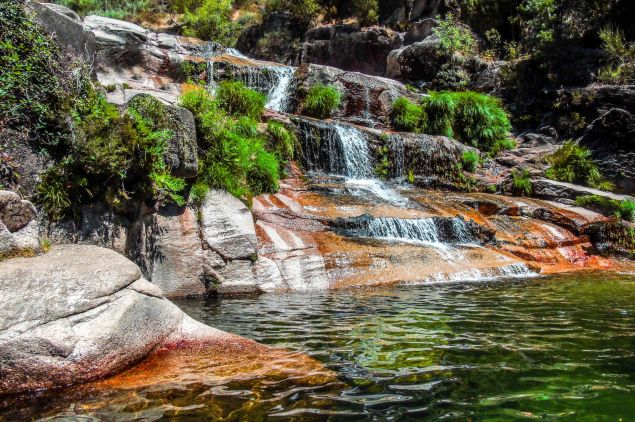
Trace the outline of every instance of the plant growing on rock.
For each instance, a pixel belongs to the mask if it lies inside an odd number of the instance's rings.
[[[451,14],[447,14],[444,18],[438,17],[438,26],[433,28],[433,34],[439,38],[441,48],[448,53],[459,53],[465,55],[471,55],[475,53],[477,45],[474,36],[469,28],[462,24]]]
[[[608,26],[599,31],[599,36],[602,42],[602,47],[609,58],[611,64],[601,69],[597,77],[600,82],[617,84],[635,82],[635,43],[631,43],[627,42],[623,31],[612,26]]]
[[[280,165],[277,153],[266,150],[267,139],[258,132],[254,118],[259,117],[264,104],[259,94],[246,88],[241,83],[225,83],[226,88],[222,94],[218,89],[216,99],[204,87],[197,87],[185,93],[181,98],[181,105],[194,113],[199,135],[199,148],[205,152],[199,161],[199,176],[191,191],[191,199],[200,202],[209,188],[225,189],[233,195],[249,202],[252,196],[264,193],[277,191],[280,174]],[[238,99],[229,93],[238,93]],[[249,101],[255,97],[257,101]]]
[[[522,169],[515,169],[512,174],[512,192],[517,195],[524,196],[531,196],[533,192],[533,185],[531,179],[530,173],[526,170]]]
[[[493,154],[497,153],[501,150],[515,145],[510,139],[511,124],[508,116],[501,103],[497,98],[474,92],[446,92],[432,92],[422,100],[423,111],[427,116],[426,132],[452,137],[462,142]]]
[[[617,200],[597,195],[585,195],[576,198],[576,205],[583,207],[592,209],[606,215],[613,215],[619,218],[633,222],[635,219],[635,202],[631,200]]]
[[[216,93],[216,101],[220,109],[221,109],[233,116],[247,116],[255,119],[259,119],[263,112],[266,101],[266,96],[256,91],[247,88],[242,82],[236,81],[224,81],[220,83]]]
[[[462,155],[461,160],[461,164],[463,169],[471,173],[475,172],[480,162],[480,157],[478,153],[474,151],[465,151]]]
[[[231,17],[233,10],[232,0],[203,0],[202,4],[197,8],[193,10],[186,10],[183,22],[183,31],[185,35],[211,41],[215,41],[225,45],[234,45],[239,31],[236,24],[232,21]]]
[[[275,151],[279,157],[285,160],[292,160],[295,155],[295,151],[299,144],[298,140],[294,133],[288,130],[282,123],[271,120],[267,124],[267,133],[269,137],[269,150]]]
[[[336,87],[319,84],[313,86],[310,88],[304,101],[303,111],[309,116],[322,119],[329,118],[340,105],[342,96],[340,92]]]
[[[569,183],[575,183],[606,190],[612,190],[613,186],[609,183],[605,181],[597,165],[592,157],[592,152],[587,148],[578,144],[574,141],[566,141],[559,150],[546,158],[546,160],[551,166],[546,173],[546,177],[551,179]]]
[[[422,131],[425,126],[425,115],[421,106],[415,104],[406,98],[404,97],[399,97],[393,104],[391,115],[391,122],[393,127],[398,130],[417,133]]]

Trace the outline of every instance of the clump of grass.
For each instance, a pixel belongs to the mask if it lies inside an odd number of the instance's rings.
[[[423,112],[422,107],[412,102],[404,97],[399,97],[393,104],[391,115],[392,126],[398,130],[417,133],[421,132],[425,126],[425,118],[426,116]]]
[[[514,194],[522,196],[531,196],[533,192],[533,185],[531,179],[530,173],[526,170],[515,169],[512,174],[512,190]]]
[[[465,151],[462,155],[461,160],[461,164],[463,169],[471,173],[475,172],[480,162],[480,157],[478,153],[474,151]]]
[[[623,31],[611,26],[607,26],[600,30],[599,36],[602,41],[602,47],[605,53],[609,58],[611,64],[601,69],[597,77],[600,82],[614,84],[630,83],[635,81],[635,43],[626,41],[625,35]]]
[[[547,178],[564,182],[581,184],[591,187],[606,190],[612,190],[613,186],[605,180],[597,165],[593,159],[591,151],[587,148],[573,141],[566,141],[559,150],[546,158],[546,160],[551,166],[546,173]]]
[[[493,155],[514,145],[510,137],[511,125],[509,118],[499,99],[487,95],[474,92],[432,92],[422,100],[423,111],[427,116],[426,132],[451,137],[469,145],[476,147]]]
[[[322,119],[329,118],[333,113],[341,104],[341,93],[336,87],[319,84],[310,88],[304,101],[303,112],[309,116]]]
[[[216,92],[216,100],[219,108],[225,111],[232,116],[247,116],[255,119],[259,119],[263,112],[266,101],[266,96],[256,91],[249,89],[242,83],[238,81],[224,81],[220,83]]]
[[[620,201],[597,195],[585,195],[576,198],[576,205],[583,207],[592,209],[606,215],[612,215],[625,220],[633,222],[635,219],[635,201],[629,200]]]

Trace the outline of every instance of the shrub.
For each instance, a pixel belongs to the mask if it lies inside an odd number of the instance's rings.
[[[511,147],[515,144],[510,139],[511,122],[499,99],[487,95],[473,92],[432,92],[423,99],[423,110],[427,117],[426,131],[433,134],[437,134],[455,138],[460,141],[478,148],[491,154],[497,153],[502,149]]]
[[[398,130],[410,132],[421,132],[425,124],[425,115],[421,107],[413,103],[405,97],[399,97],[393,104],[391,115],[391,121],[394,128]]]
[[[190,199],[200,202],[209,188],[225,189],[233,195],[248,201],[252,196],[268,192],[275,192],[278,188],[280,169],[277,153],[268,152],[265,146],[266,141],[257,130],[257,123],[253,118],[260,115],[264,101],[259,97],[257,106],[250,105],[253,91],[246,89],[241,83],[224,83],[224,94],[219,94],[215,100],[204,87],[197,87],[184,94],[181,98],[181,105],[195,113],[200,149],[207,150],[199,162],[199,176],[190,193]],[[250,114],[240,116],[240,111]],[[239,93],[234,96],[229,93]],[[278,136],[283,132],[278,130]]]
[[[514,194],[524,196],[531,196],[533,192],[533,186],[529,172],[526,170],[521,170],[515,169],[512,174],[512,190]]]
[[[602,42],[602,47],[609,59],[611,64],[599,71],[598,78],[599,82],[615,84],[627,83],[635,81],[635,43],[628,43],[625,38],[624,32],[611,26],[608,26],[599,31],[599,36]]]
[[[462,168],[467,171],[472,173],[475,172],[480,162],[480,157],[478,153],[474,151],[464,151],[461,160]]]
[[[320,6],[317,0],[270,0],[266,2],[265,10],[265,14],[269,14],[275,12],[289,13],[302,22],[307,25],[315,21],[320,12]]]
[[[266,101],[265,95],[248,88],[241,82],[237,81],[224,81],[220,83],[216,92],[216,100],[219,107],[231,115],[236,116],[247,116],[255,119],[259,119],[263,112]]]
[[[433,28],[433,32],[440,40],[440,45],[443,50],[449,53],[457,52],[467,55],[476,53],[476,41],[472,33],[469,28],[463,25],[451,14],[447,14],[445,18],[437,18],[439,23],[438,26]]]
[[[233,9],[231,0],[204,0],[201,6],[192,11],[186,11],[183,21],[183,33],[187,36],[195,37],[206,40],[215,41],[225,45],[231,46],[235,44],[237,37],[238,29],[231,19]]]
[[[304,101],[304,112],[309,116],[322,119],[329,118],[332,114],[341,104],[341,94],[338,89],[332,86],[327,86],[319,84],[311,87]]]
[[[292,160],[295,154],[295,150],[298,145],[298,141],[295,135],[286,128],[282,123],[271,120],[267,125],[267,132],[269,136],[269,149],[276,152],[282,159],[288,160]]]
[[[0,6],[0,70],[0,129],[4,126],[12,126],[26,132],[44,146],[55,145],[64,137],[66,129],[61,123],[68,111],[74,92],[73,87],[79,82],[70,80],[69,73],[75,65],[68,66],[68,62],[62,65],[63,60],[59,51],[54,42],[47,37],[23,7],[23,1],[1,1]]]
[[[589,149],[573,141],[566,141],[559,150],[546,158],[546,160],[551,166],[546,173],[546,177],[555,180],[571,183],[577,183],[596,188],[601,187],[612,187],[607,186],[601,173],[595,162],[592,158],[592,154]]]

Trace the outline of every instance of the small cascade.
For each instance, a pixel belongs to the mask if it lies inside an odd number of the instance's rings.
[[[288,102],[290,95],[290,90],[293,79],[293,76],[295,72],[295,68],[291,67],[276,67],[271,70],[276,73],[277,73],[278,81],[268,93],[268,100],[265,107],[278,112],[286,112],[288,107]]]
[[[346,126],[337,124],[335,129],[338,139],[341,144],[341,148],[344,161],[343,175],[353,179],[365,179],[374,177],[374,172],[367,140],[361,131],[351,126]]]
[[[516,263],[499,267],[483,269],[474,269],[449,273],[439,273],[426,277],[419,282],[410,284],[429,283],[457,282],[476,281],[484,281],[500,279],[519,278],[529,278],[539,276],[534,272],[524,263]]]
[[[478,242],[467,222],[463,219],[458,217],[450,218],[432,217],[430,218],[410,219],[388,218],[374,218],[362,219],[349,223],[349,227],[345,231],[348,235],[409,243],[419,243],[445,248],[449,245],[477,245]]]
[[[405,180],[407,176],[405,168],[405,146],[403,141],[400,137],[391,136],[388,141],[387,145],[391,155],[392,159],[392,168],[393,178],[401,182]]]

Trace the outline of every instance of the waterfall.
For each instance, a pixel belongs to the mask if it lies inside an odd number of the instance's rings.
[[[351,126],[347,126],[336,124],[335,129],[338,139],[341,145],[344,162],[344,176],[354,179],[361,179],[372,178],[374,175],[372,161],[366,138],[361,131]]]
[[[505,278],[526,278],[539,276],[523,263],[515,263],[499,267],[480,269],[475,269],[450,273],[440,273],[434,274],[425,278],[419,282],[411,284],[419,284],[420,282],[431,283],[456,282],[477,281],[484,281]]]
[[[291,67],[275,67],[271,70],[277,74],[277,82],[270,90],[268,94],[268,99],[266,107],[277,112],[283,112],[287,111],[287,106],[290,95],[289,91],[293,80],[293,76],[295,72],[295,68]]]
[[[465,220],[457,217],[453,218],[432,217],[430,218],[409,219],[387,218],[373,218],[353,223],[353,227],[347,231],[350,235],[402,242],[426,244],[436,246],[446,246],[451,244],[474,245],[479,244]]]

